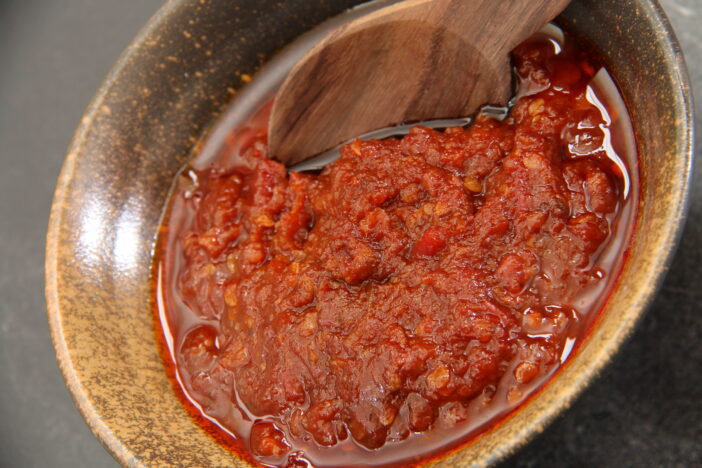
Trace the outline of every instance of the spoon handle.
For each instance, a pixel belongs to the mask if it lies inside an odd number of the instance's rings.
[[[487,54],[508,52],[560,13],[571,0],[405,0],[394,3],[340,28],[327,39],[332,42],[336,35],[342,35],[388,21],[419,21],[426,24],[437,25],[442,29],[465,38],[469,42],[480,46],[480,50]]]

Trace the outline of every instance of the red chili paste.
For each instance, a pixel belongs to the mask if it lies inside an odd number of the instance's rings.
[[[276,466],[391,464],[406,466],[465,437],[523,400],[558,367],[582,332],[584,310],[576,310],[576,300],[610,277],[597,256],[611,240],[623,202],[624,173],[605,150],[609,119],[588,97],[587,87],[596,70],[586,55],[570,48],[560,54],[549,40],[531,40],[513,51],[521,97],[503,122],[480,114],[470,126],[437,131],[417,126],[404,138],[354,142],[341,148],[341,158],[317,174],[287,173],[283,164],[267,159],[265,129],[238,155],[227,154],[230,165],[197,172],[197,186],[176,193],[166,231],[164,304],[177,369],[184,388],[204,413],[232,432],[261,463]]]

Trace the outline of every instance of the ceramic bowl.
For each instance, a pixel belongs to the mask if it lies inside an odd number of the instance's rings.
[[[188,159],[205,132],[262,64],[288,43],[311,28],[359,2],[351,0],[294,0],[283,3],[271,0],[171,0],[150,20],[117,62],[87,110],[70,147],[58,183],[50,218],[46,263],[46,292],[51,330],[58,361],[76,404],[100,441],[124,466],[248,466],[205,432],[186,411],[168,377],[160,352],[152,307],[150,268],[160,219],[174,175]],[[549,384],[511,416],[461,449],[433,462],[432,466],[482,466],[506,456],[539,432],[578,395],[610,360],[651,302],[668,268],[684,221],[691,169],[693,116],[690,89],[680,49],[660,6],[653,0],[575,0],[558,21],[588,38],[606,61],[627,102],[635,128],[640,156],[641,192],[638,222],[621,276],[589,337]]]

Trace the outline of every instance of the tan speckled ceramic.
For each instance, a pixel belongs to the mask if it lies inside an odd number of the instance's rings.
[[[319,22],[358,2],[351,0],[291,0],[282,5],[274,0],[173,0],[163,7],[122,55],[88,109],[72,143],[58,183],[49,226],[46,266],[46,291],[51,329],[59,364],[75,401],[94,433],[124,466],[248,466],[210,438],[187,414],[168,379],[157,347],[151,304],[150,266],[160,217],[173,176],[188,158],[203,132],[243,84],[242,75],[250,75],[278,49]],[[630,333],[652,299],[666,271],[684,220],[692,158],[692,110],[690,90],[679,47],[659,6],[652,0],[575,0],[560,20],[570,28],[587,36],[606,59],[609,68],[622,89],[633,118],[641,157],[642,189],[639,221],[628,262],[601,318],[591,336],[550,384],[508,419],[461,450],[435,462],[431,466],[485,466],[505,456],[541,430],[558,413],[565,410],[609,360]]]

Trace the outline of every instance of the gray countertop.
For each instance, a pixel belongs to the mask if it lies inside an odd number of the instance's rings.
[[[43,292],[44,239],[52,195],[66,147],[86,105],[120,52],[162,2],[158,0],[0,0],[0,221],[0,467],[117,467],[116,463],[93,436],[72,403],[56,365],[47,325]],[[677,256],[657,300],[634,335],[607,370],[566,413],[523,450],[505,462],[505,466],[545,467],[576,466],[702,466],[702,257],[702,170],[695,173],[690,215]],[[697,113],[702,116],[702,0],[662,0],[683,46],[698,100]],[[702,149],[702,125],[697,124],[697,146]]]

